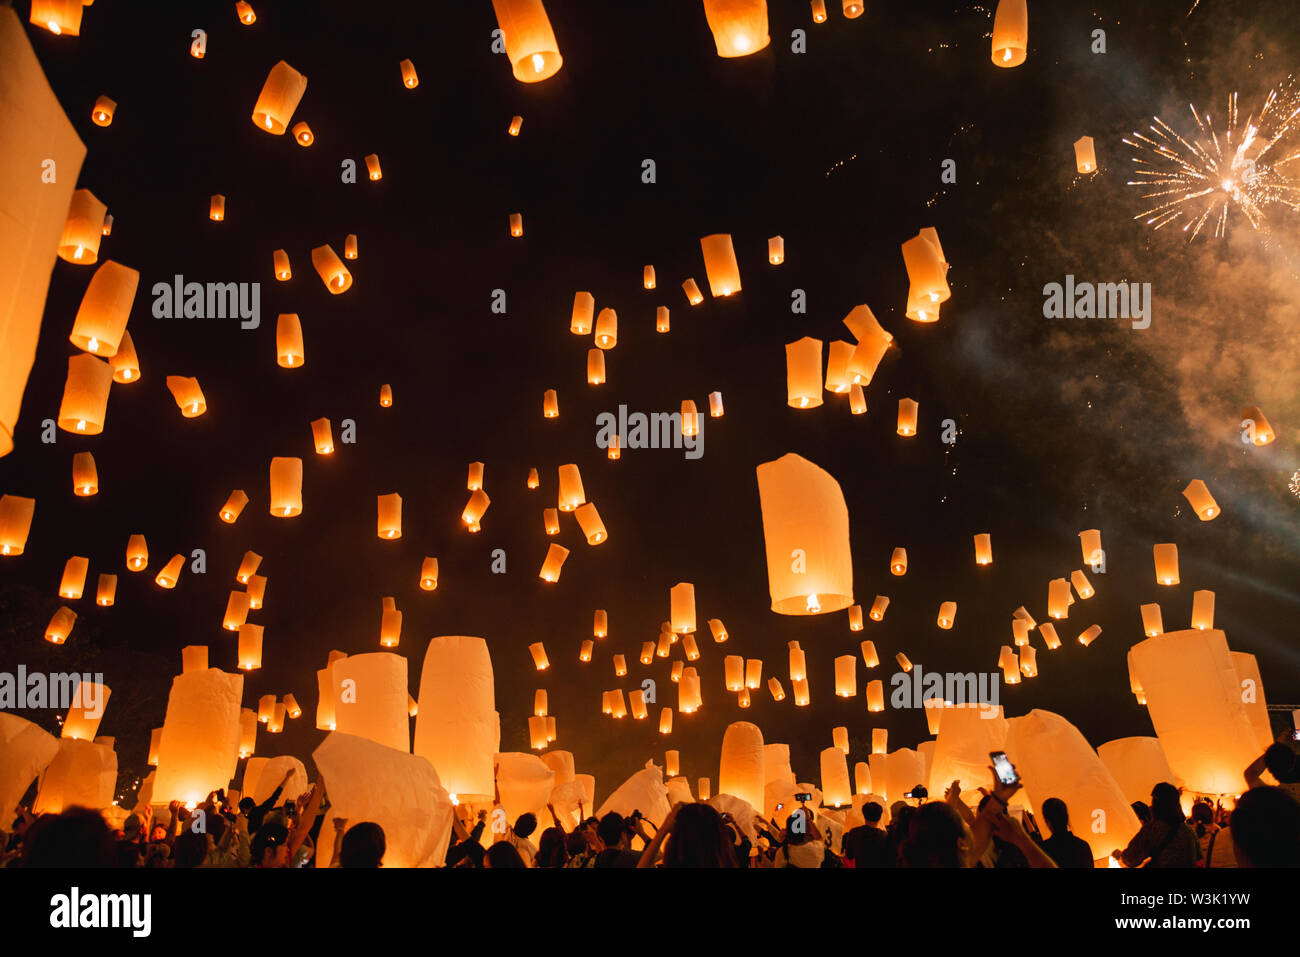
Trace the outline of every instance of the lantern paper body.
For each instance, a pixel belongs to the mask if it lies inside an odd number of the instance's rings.
[[[941,629],[951,629],[955,622],[955,617],[957,609],[956,603],[951,601],[941,603],[936,622]]]
[[[1188,486],[1183,490],[1183,494],[1201,521],[1210,521],[1217,517],[1221,510],[1203,481],[1198,479],[1190,482]]]
[[[645,767],[631,776],[612,793],[594,814],[598,819],[611,812],[616,812],[626,817],[631,815],[634,810],[640,810],[645,818],[656,825],[660,825],[670,809],[667,788],[664,783],[662,769],[648,761]]]
[[[846,19],[855,19],[861,16],[864,11],[864,4],[858,0],[843,0],[842,7]]]
[[[594,504],[589,501],[575,510],[575,516],[588,545],[599,545],[608,539],[608,534]]]
[[[57,752],[42,774],[40,788],[31,811],[36,817],[47,813],[58,814],[66,808],[77,806],[97,810],[112,806],[117,775],[117,756],[112,747],[89,740],[61,739]]]
[[[251,758],[246,765],[242,782],[242,795],[252,798],[259,806],[269,800],[277,787],[280,787],[286,776],[290,775],[288,782],[283,784],[283,789],[279,797],[279,805],[294,801],[308,790],[309,783],[305,767],[299,759],[291,756],[279,756],[270,758],[260,757]]]
[[[1048,591],[1048,611],[1051,618],[1062,619],[1068,617],[1068,611],[1070,584],[1067,579],[1059,578],[1050,581]]]
[[[963,792],[990,786],[989,755],[991,751],[1003,750],[1007,734],[1007,723],[1002,716],[1001,708],[967,705],[945,708],[936,742],[934,756],[930,771],[930,779],[935,782],[936,789],[945,788],[954,780],[959,780]],[[1012,755],[1012,761],[1018,761],[1017,756]]]
[[[902,800],[904,795],[918,785],[926,786],[927,774],[924,757],[917,751],[910,749],[900,749],[887,754],[885,761],[885,786],[883,794],[891,796],[891,800]]]
[[[293,277],[289,258],[286,252],[282,249],[278,249],[273,252],[273,267],[276,278],[281,281],[286,281]]]
[[[205,397],[197,379],[193,377],[173,376],[167,376],[165,382],[184,418],[193,418],[203,415],[207,409]]]
[[[397,492],[378,496],[377,509],[377,534],[380,539],[399,539],[402,534],[402,498]]]
[[[898,404],[897,435],[907,437],[914,436],[917,432],[918,402],[909,398],[901,398]]]
[[[238,665],[241,670],[253,670],[261,667],[262,655],[263,626],[244,622],[239,628],[238,647]]]
[[[278,135],[283,135],[306,89],[307,78],[281,59],[270,71],[259,95],[252,114],[253,123],[266,132]]]
[[[34,513],[35,499],[7,494],[0,497],[0,556],[20,556],[24,551]]]
[[[1103,554],[1100,531],[1096,529],[1091,529],[1079,533],[1083,561],[1089,565],[1098,565],[1102,560]]]
[[[97,585],[96,604],[102,607],[108,607],[114,605],[117,580],[117,575],[100,574]]]
[[[124,330],[116,353],[111,357],[110,361],[114,382],[125,383],[138,381],[141,375],[139,361],[129,331]]]
[[[596,385],[604,384],[606,380],[604,353],[599,347],[588,350],[587,361],[587,380],[589,384]]]
[[[337,660],[330,668],[334,699],[335,730],[343,733],[363,737],[402,752],[410,752],[410,725],[407,710],[407,658],[390,652],[377,652],[350,656]]]
[[[184,555],[177,554],[170,559],[157,574],[155,578],[156,583],[165,588],[171,588],[175,587],[184,564]]]
[[[302,459],[295,457],[274,457],[270,464],[270,514],[276,517],[285,518],[297,516],[302,513]]]
[[[864,665],[869,668],[876,668],[879,664],[879,658],[873,641],[865,640],[860,644],[860,650],[864,661]]]
[[[438,560],[434,557],[425,557],[422,563],[420,577],[420,586],[422,590],[431,591],[436,589],[438,580]]]
[[[107,211],[106,205],[101,202],[87,189],[77,189],[73,194],[57,249],[58,258],[77,265],[87,265],[96,263],[103,231],[102,227]]]
[[[764,789],[766,784],[764,743],[761,730],[754,724],[747,722],[734,722],[727,727],[722,741],[717,793],[733,795],[756,807],[764,807]]]
[[[607,308],[601,310],[596,319],[594,341],[599,350],[613,349],[617,343],[617,315],[614,309]],[[603,371],[603,358],[602,360],[602,373]]]
[[[522,214],[518,213],[512,213],[509,217],[509,227],[511,236],[517,238],[523,236]]]
[[[1214,618],[1215,592],[1207,590],[1196,590],[1193,595],[1193,599],[1191,619],[1191,626],[1195,629],[1205,630],[1213,628]]]
[[[846,697],[855,696],[857,692],[856,679],[856,657],[852,655],[845,655],[834,658],[834,664],[836,691],[837,696]]]
[[[1043,802],[1052,797],[1061,798],[1069,808],[1088,809],[1089,826],[1077,827],[1076,835],[1089,843],[1094,860],[1108,858],[1113,850],[1125,848],[1141,826],[1123,790],[1077,728],[1063,717],[1052,712],[1036,709],[1021,717],[1008,720],[1005,750],[1024,780],[1028,798],[1036,814],[1041,814]]]
[[[38,726],[14,714],[0,712],[0,815],[12,822],[15,818],[17,805],[32,782],[54,759],[60,750],[60,742]]]
[[[570,332],[579,335],[586,335],[591,333],[595,311],[595,298],[588,292],[580,291],[575,293],[574,302],[571,315]]]
[[[830,474],[798,455],[790,453],[775,461],[759,464],[757,471],[772,611],[779,614],[800,615],[836,612],[853,604],[852,567],[849,541],[848,511],[841,488]]]
[[[92,122],[97,126],[104,127],[111,125],[116,109],[116,101],[106,96],[100,95],[96,100],[91,113]]]
[[[277,348],[277,364],[284,368],[299,368],[306,362],[301,323],[297,314],[280,314],[277,320],[276,338]]]
[[[71,433],[83,435],[97,435],[103,431],[109,392],[112,382],[112,368],[108,363],[88,354],[78,354],[69,358],[67,377],[58,416],[58,427]]]
[[[838,394],[846,394],[851,392],[853,376],[848,372],[847,365],[855,349],[853,344],[840,340],[830,342],[824,385],[826,391]]]
[[[833,746],[820,752],[820,772],[824,804],[831,807],[841,807],[851,804],[852,793],[848,768],[845,752],[838,747]]]
[[[250,610],[256,610],[262,608],[267,580],[266,576],[255,575],[251,575],[247,584],[247,591],[250,601]]]
[[[890,560],[890,573],[896,576],[901,576],[906,573],[908,564],[906,550],[901,547],[894,549]]]
[[[770,42],[766,0],[704,0],[705,15],[715,43],[719,57],[726,58],[745,56],[766,48]]]
[[[974,536],[975,554],[976,563],[980,565],[992,564],[991,536],[987,533],[982,533]]]
[[[1127,737],[1106,742],[1097,748],[1097,755],[1110,773],[1123,794],[1124,800],[1130,804],[1137,802],[1150,803],[1152,790],[1157,783],[1165,782],[1177,784],[1179,780],[1171,769],[1158,739],[1154,737]]]
[[[514,115],[508,128],[508,134],[512,136],[518,136],[522,126],[522,116]]]
[[[694,584],[683,582],[675,585],[670,589],[670,608],[671,630],[677,634],[687,634],[696,632],[696,613]]]
[[[331,294],[340,294],[350,288],[353,280],[351,274],[329,244],[313,248],[311,254],[313,266]]]
[[[153,798],[161,803],[176,800],[184,803],[201,801],[213,790],[227,787],[236,770],[241,736],[240,709],[244,676],[211,669],[180,674],[173,679],[159,749],[159,760]]]
[[[326,417],[310,422],[313,438],[313,444],[315,451],[318,455],[328,455],[334,453],[334,445],[330,420]]]
[[[0,209],[4,210],[5,225],[0,231],[0,301],[6,304],[0,312],[0,457],[11,452],[21,401],[34,358],[47,292],[68,216],[85,149],[51,90],[16,12],[10,7],[0,8],[0,85],[5,91],[2,108],[5,146],[0,159]],[[64,3],[33,2],[30,22],[76,36],[82,7],[69,1]],[[35,172],[50,160],[57,163],[58,181],[38,185]]]
[[[577,464],[567,464],[559,466],[558,473],[558,495],[557,504],[560,511],[573,511],[586,501],[585,492]]]
[[[1083,136],[1074,143],[1077,171],[1081,174],[1088,174],[1096,171],[1097,167],[1093,138],[1089,136]]]
[[[46,628],[44,635],[45,639],[54,644],[63,644],[67,639],[75,623],[77,616],[75,612],[65,606],[56,610]]]
[[[208,669],[208,645],[194,645],[182,647],[182,673],[188,673],[194,671],[202,671]]]
[[[230,591],[223,622],[223,626],[226,630],[238,631],[245,622],[249,608],[250,600],[246,592]]]
[[[380,390],[380,406],[386,408],[392,406],[393,402],[392,390],[390,385],[384,383]]]
[[[1171,543],[1155,544],[1153,550],[1156,580],[1159,585],[1179,585],[1179,575],[1177,546]]]
[[[553,418],[558,417],[558,399],[556,390],[551,389],[544,392],[543,412],[544,418]]]
[[[61,734],[62,738],[73,738],[92,742],[97,735],[111,692],[109,687],[100,683],[79,680],[72,690],[72,697],[69,709],[64,719]]]
[[[658,306],[656,313],[656,331],[659,333],[666,333],[670,331],[670,316],[669,309],[664,306]]]
[[[1272,443],[1276,437],[1275,431],[1261,409],[1256,406],[1251,406],[1242,410],[1241,417],[1245,437],[1254,445],[1261,446]]]
[[[850,409],[852,414],[857,415],[865,414],[867,410],[867,406],[861,385],[853,383],[850,388]]]
[[[1093,596],[1095,592],[1090,582],[1082,570],[1076,570],[1071,573],[1070,581],[1079,598],[1085,600]]]
[[[256,15],[251,5],[245,0],[239,0],[235,4],[237,16],[238,20],[244,25],[252,25],[256,20]]]
[[[415,732],[414,752],[426,758],[438,769],[448,791],[464,802],[490,799],[493,793],[493,758],[500,746],[499,716],[495,708],[494,680],[491,660],[487,644],[481,637],[441,636],[430,641],[422,667]]]
[[[73,555],[66,562],[59,588],[59,596],[70,599],[79,599],[83,593],[86,576],[88,572],[88,558]]]
[[[238,568],[235,576],[237,581],[242,584],[247,584],[252,575],[255,573],[260,566],[262,556],[257,553],[250,550],[245,553]]]
[[[408,59],[404,59],[399,63],[403,85],[409,89],[413,89],[418,86],[419,81],[418,76],[413,63]]]
[[[994,20],[991,57],[994,64],[1000,67],[1010,68],[1021,65],[1026,60],[1028,36],[1028,17],[1026,0],[999,0]]]
[[[787,383],[787,404],[793,408],[803,409],[814,408],[822,405],[822,341],[807,336],[797,341],[786,345]]]
[[[224,221],[225,215],[226,199],[224,195],[220,194],[213,194],[210,199],[209,219],[216,222]]]
[[[1144,692],[1151,721],[1171,767],[1185,779],[1188,789],[1209,794],[1240,794],[1245,788],[1243,770],[1259,755],[1258,744],[1242,695],[1241,684],[1222,630],[1189,630],[1164,634],[1145,639],[1129,649],[1130,670]]]
[[[855,377],[855,384],[866,385],[870,383],[880,363],[893,341],[893,335],[882,328],[868,305],[862,304],[854,308],[843,321],[857,340],[857,345],[847,364],[847,371]]]
[[[920,230],[917,236],[902,244],[902,252],[910,283],[906,316],[921,323],[938,321],[940,304],[948,300],[951,294],[946,278],[948,267],[935,229],[931,227]]]
[[[524,83],[539,82],[552,76],[561,68],[563,60],[543,4],[541,0],[491,0],[514,77]]]
[[[293,125],[291,132],[297,144],[304,147],[310,146],[314,141],[314,134],[309,125],[306,121],[301,121]]]
[[[431,763],[426,758],[390,749],[364,738],[335,731],[311,755],[328,784],[331,814],[352,822],[373,821],[384,830],[386,849],[382,864],[387,868],[441,866],[445,861],[455,810],[451,796]]]
[[[547,582],[558,582],[563,564],[569,553],[568,549],[551,542],[538,576]]]
[[[73,462],[73,494],[81,497],[94,496],[98,491],[98,479],[96,465],[92,454],[88,452],[74,453]]]
[[[711,294],[715,298],[729,296],[741,290],[740,274],[730,234],[715,234],[701,238],[701,246],[705,263],[707,279]],[[687,289],[689,299],[692,291]],[[694,287],[694,280],[689,281]]]
[[[1238,685],[1242,691],[1243,703],[1255,733],[1258,751],[1262,754],[1275,740],[1270,724],[1264,690],[1257,660],[1254,655],[1237,652],[1229,652],[1238,677]]]
[[[469,531],[474,532],[479,531],[481,519],[490,505],[490,497],[481,489],[475,489],[461,515],[462,520],[468,527]]]
[[[509,752],[495,755],[497,782],[500,792],[500,805],[505,810],[508,820],[512,822],[525,813],[539,814],[539,820],[546,815],[546,804],[555,785],[556,773],[538,755]]]

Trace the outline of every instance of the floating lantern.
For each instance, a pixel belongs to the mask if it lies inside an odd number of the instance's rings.
[[[1153,550],[1156,580],[1159,585],[1179,585],[1179,576],[1177,546],[1171,543],[1155,544]]]
[[[811,6],[813,21],[820,24],[826,21],[827,15],[825,4],[825,0],[811,0]]]
[[[724,412],[723,401],[721,392],[716,391],[709,394],[710,416],[715,418],[723,416]]]
[[[594,644],[592,639],[588,639],[583,641],[580,647],[579,662],[591,662]]]
[[[918,403],[914,400],[907,398],[901,398],[898,404],[897,434],[906,437],[914,436],[917,432]]]
[[[617,343],[617,314],[612,308],[606,308],[601,310],[596,320],[595,331],[595,344],[601,350],[614,348]]]
[[[693,400],[687,399],[682,401],[680,415],[682,436],[687,437],[698,435],[699,430],[697,409]]]
[[[851,655],[845,655],[834,658],[834,664],[836,691],[836,695],[842,697],[851,697],[856,695],[856,657]]]
[[[975,558],[977,565],[986,565],[992,563],[991,535],[987,533],[981,533],[974,536]]]
[[[741,290],[740,274],[730,234],[714,234],[701,238],[701,244],[706,270],[706,275],[712,297],[716,298],[729,296]],[[689,280],[693,286],[694,281]]]
[[[869,712],[880,712],[884,710],[884,699],[883,684],[882,680],[877,679],[868,682],[866,686],[866,695]]]
[[[244,623],[238,629],[238,654],[239,668],[246,671],[261,668],[262,661],[263,626],[250,623]]]
[[[1051,618],[1062,619],[1068,617],[1068,611],[1070,584],[1068,580],[1060,578],[1049,581],[1048,602],[1048,611]]]
[[[282,249],[273,250],[273,270],[278,281],[288,281],[292,276],[292,272],[290,262],[286,251]]]
[[[1250,406],[1242,410],[1241,415],[1243,429],[1247,429],[1246,435],[1255,446],[1262,446],[1272,443],[1276,437],[1273,427],[1260,408],[1256,406]]]
[[[847,371],[854,376],[854,384],[865,385],[870,383],[880,363],[893,341],[893,335],[880,326],[869,306],[863,304],[853,308],[843,321],[857,340],[857,346],[847,365]]]
[[[409,89],[413,89],[417,87],[419,82],[417,73],[415,67],[410,59],[403,59],[399,65],[402,77],[402,81],[404,86]]]
[[[382,177],[382,172],[379,159],[377,155],[372,153],[365,156],[364,159],[368,172],[368,178],[372,181],[379,181]],[[515,216],[512,216],[512,235]],[[522,227],[520,227],[520,235],[522,232]]]
[[[580,291],[575,293],[574,302],[571,315],[570,331],[575,334],[586,335],[592,331],[593,319],[595,312],[595,304],[594,297],[588,292]]]
[[[787,380],[787,404],[791,407],[801,409],[814,408],[822,405],[822,341],[807,336],[795,342],[786,344]]]
[[[653,265],[646,265],[643,269],[643,287],[648,290],[656,288],[656,283],[655,270]]]
[[[893,550],[890,561],[890,573],[896,576],[901,576],[906,574],[908,565],[907,556],[905,548],[899,547]]]
[[[863,615],[861,606],[855,604],[848,609],[849,626],[851,631],[859,631],[863,630]]]
[[[544,394],[543,412],[544,418],[553,418],[558,417],[558,400],[556,390],[552,389],[547,389]]]
[[[321,279],[331,294],[339,294],[349,289],[352,284],[352,276],[329,244],[312,248],[312,263]]]
[[[792,647],[788,648],[789,676],[792,681],[806,679],[807,674],[806,665],[806,657],[804,652],[801,648],[797,647],[797,643],[792,643]]]
[[[106,96],[98,96],[92,109],[91,117],[94,124],[101,127],[106,127],[110,125],[115,113],[116,101]]]
[[[91,496],[98,493],[98,481],[96,465],[93,456],[90,452],[74,453],[72,467],[73,487],[74,495],[81,497]]]
[[[491,0],[514,77],[521,82],[529,83],[542,81],[554,75],[561,68],[563,59],[558,49],[554,33],[541,0]]]
[[[235,4],[238,20],[245,25],[250,25],[255,22],[256,18],[255,12],[249,3],[244,0],[239,0]]]
[[[244,677],[210,668],[173,677],[158,752],[158,767],[154,777],[153,800],[162,805],[173,800],[193,806],[213,791],[227,787],[236,770],[242,734],[240,716]]]
[[[512,118],[508,131],[509,135],[514,136],[518,136],[522,125],[522,116],[517,115]]]
[[[233,590],[229,593],[228,601],[223,620],[223,629],[237,632],[246,620],[250,605],[250,599],[247,593]]]
[[[644,720],[648,715],[644,691],[637,689],[629,692],[628,696],[630,712],[635,720]]]
[[[280,367],[289,368],[301,367],[305,362],[305,352],[301,324],[297,314],[279,314],[277,321],[276,337],[277,353],[277,363]]]
[[[740,691],[744,686],[744,657],[731,655],[724,658],[724,681],[727,691]]]
[[[356,234],[347,234],[345,238],[344,247],[345,245],[344,258],[348,260],[356,260],[358,257],[358,244]]]
[[[704,5],[706,19],[713,36],[719,57],[726,58],[745,56],[766,48],[770,42],[766,0],[705,0]]]
[[[589,384],[596,385],[604,384],[606,380],[604,353],[601,348],[593,348],[588,351],[587,358],[587,380]]]
[[[855,383],[850,386],[850,409],[852,414],[857,415],[865,414],[867,411],[867,405],[862,388],[859,384]]]
[[[309,125],[306,121],[300,121],[291,128],[291,134],[297,144],[303,147],[310,146],[314,141],[314,134]]]
[[[690,583],[683,582],[675,585],[670,589],[670,609],[671,631],[677,634],[687,634],[696,632],[696,612],[694,586]]]
[[[1192,628],[1202,630],[1212,629],[1214,625],[1215,592],[1208,590],[1198,590],[1194,592],[1191,619]]]
[[[285,694],[283,702],[288,718],[295,719],[301,716],[302,711],[293,694]]]
[[[233,490],[219,511],[219,516],[224,523],[233,524],[239,517],[248,502],[248,497],[244,491],[240,489]]]
[[[1087,647],[1100,635],[1102,630],[1100,626],[1094,624],[1081,633],[1078,637],[1079,643]]]
[[[98,200],[88,189],[76,189],[73,194],[57,249],[58,258],[77,265],[90,265],[97,261],[100,244],[107,210],[106,205]]]
[[[54,644],[61,644],[65,643],[71,632],[77,617],[76,613],[65,606],[61,606],[54,614],[48,624],[44,634],[45,639]]]
[[[404,656],[383,651],[341,657],[329,666],[337,730],[341,733],[365,738],[401,752],[411,752],[411,731],[408,710],[408,661]],[[284,707],[282,703],[276,707],[278,713]]]
[[[708,623],[713,639],[717,643],[725,643],[729,636],[724,624],[721,619],[709,619]]]
[[[470,533],[479,531],[482,518],[490,504],[490,497],[480,488],[475,490],[471,495],[469,500],[462,513],[461,519],[467,526]]]
[[[768,243],[768,255],[769,263],[773,265],[781,265],[784,261],[784,240],[780,235],[769,238]]]
[[[104,218],[102,228],[102,235],[105,236],[111,235],[114,219],[113,214],[107,214]]]
[[[303,507],[302,498],[302,459],[297,457],[272,457],[270,464],[269,476],[270,494],[270,514],[276,517],[286,518],[300,515]]]
[[[60,429],[79,435],[96,435],[102,433],[105,420],[109,390],[112,383],[112,370],[108,363],[88,354],[78,354],[68,358],[68,371],[57,421]]]
[[[902,252],[910,283],[906,314],[908,318],[921,322],[936,322],[939,317],[939,305],[950,298],[951,293],[946,278],[948,267],[935,228],[929,227],[919,231],[918,235],[902,244]]]
[[[224,221],[225,215],[225,196],[221,194],[215,194],[210,197],[210,205],[209,216],[212,221],[219,222]]]
[[[1103,560],[1103,553],[1100,530],[1091,529],[1079,532],[1083,561],[1090,566],[1098,566]]]
[[[260,565],[262,558],[258,553],[251,551],[246,551],[237,570],[236,581],[242,584],[247,584]]]
[[[747,659],[745,663],[745,685],[746,689],[756,690],[761,686],[762,666],[763,664],[761,659]],[[698,658],[698,652],[695,657]]]
[[[850,752],[848,730],[846,726],[837,726],[832,729],[832,734],[833,746],[846,755]],[[825,786],[822,790],[825,791]]]
[[[946,601],[941,604],[938,614],[937,623],[939,628],[944,629],[950,629],[954,626],[957,607],[956,602],[952,601]]]
[[[641,652],[639,656],[639,660],[641,664],[646,665],[652,664],[655,653],[655,642],[647,641],[642,643]]]
[[[896,654],[896,660],[903,672],[911,672],[913,665],[904,653],[900,652]]]
[[[1083,136],[1074,143],[1077,171],[1081,174],[1087,174],[1095,172],[1097,168],[1093,138],[1089,136]]]
[[[381,385],[379,403],[381,407],[387,408],[392,406],[393,402],[393,396],[391,386],[387,384]]]
[[[658,306],[656,316],[656,331],[660,333],[666,333],[670,331],[670,315],[668,307],[664,306]]]
[[[548,745],[545,717],[531,716],[528,720],[530,747],[537,750],[545,750]]]
[[[165,382],[184,418],[193,418],[203,415],[207,410],[206,399],[196,377],[167,376]]]
[[[858,0],[843,0],[842,6],[844,15],[847,19],[854,19],[860,17],[864,11],[864,5]]]
[[[250,601],[249,606],[250,610],[257,610],[261,608],[264,600],[266,586],[268,581],[265,576],[253,575],[249,577],[246,589]]]
[[[608,534],[594,504],[589,502],[576,509],[575,513],[579,526],[586,539],[588,545],[597,545],[607,540]]]
[[[534,697],[534,715],[540,717],[546,717],[548,708],[548,697],[546,689],[536,689]]]
[[[562,566],[569,553],[568,549],[555,543],[551,543],[538,576],[547,582],[555,582],[559,579]]]
[[[554,508],[545,508],[543,511],[544,527],[547,535],[554,535],[559,533],[560,527],[558,515],[558,510]]]
[[[676,637],[670,632],[661,632],[656,647],[656,656],[662,658],[667,658],[671,651],[671,647]]]
[[[402,499],[399,493],[394,493],[378,495],[377,510],[377,533],[379,538],[391,540],[401,538],[402,532]]]
[[[847,368],[847,364],[855,350],[855,345],[841,340],[837,340],[830,343],[826,368],[825,387],[826,391],[838,394],[849,393],[853,384],[852,377]]]
[[[66,562],[58,592],[61,597],[72,599],[78,599],[82,597],[85,580],[88,570],[88,558],[77,556],[72,556]]]
[[[1140,608],[1144,632],[1147,637],[1152,637],[1163,634],[1162,616],[1159,604],[1155,603],[1143,604]]]
[[[182,647],[182,673],[188,673],[194,671],[201,671],[207,669],[209,662],[209,650],[207,645],[193,645]]]
[[[425,557],[423,560],[420,575],[420,586],[422,590],[431,591],[436,589],[438,581],[438,559],[435,557]]]
[[[124,330],[116,352],[109,360],[115,382],[126,383],[138,381],[141,375],[139,361],[129,332]]]
[[[78,36],[81,23],[83,0],[32,0],[29,22],[48,30],[55,35]]]
[[[785,697],[785,692],[778,678],[770,676],[767,683],[769,691],[774,701],[782,701]]]
[[[683,282],[682,287],[687,297],[689,304],[693,306],[699,306],[703,301],[703,296],[693,278],[689,278]]]
[[[867,668],[876,668],[879,664],[879,658],[873,641],[869,640],[863,640],[860,645],[860,650],[864,663]]]
[[[1202,480],[1197,479],[1191,481],[1187,487],[1183,490],[1183,494],[1201,521],[1209,521],[1217,517],[1221,511],[1217,503]]]
[[[659,732],[662,734],[668,734],[672,732],[673,718],[673,713],[671,708],[666,707],[661,710],[661,714],[659,724]]]
[[[1019,647],[1029,644],[1030,625],[1024,618],[1013,618],[1012,625],[1014,644]]]
[[[874,600],[870,610],[869,615],[874,621],[882,621],[890,601],[889,597],[877,595]],[[904,551],[903,560],[904,571],[906,567]]]
[[[334,453],[334,445],[330,420],[326,417],[310,422],[315,452],[320,455],[328,455]]]
[[[685,667],[685,663],[681,661],[673,661],[670,673],[670,680],[676,683],[680,682],[680,679]]]
[[[888,730],[883,728],[872,729],[872,749],[871,753],[874,755],[886,755],[888,752]]]
[[[258,722],[257,713],[254,709],[240,708],[240,722],[241,734],[239,748],[239,758],[247,758],[253,755],[256,749],[256,738]],[[151,741],[151,763],[156,763],[156,754],[155,745]],[[154,729],[160,741],[162,728]]]
[[[523,236],[522,213],[513,213],[509,215],[509,225],[510,235],[515,238]],[[372,179],[378,178],[372,175]]]
[[[810,703],[810,691],[809,684],[806,678],[802,679],[795,679],[791,678],[794,695],[794,699],[796,707],[807,707]]]
[[[126,549],[126,563],[129,570],[134,571],[141,571],[146,567],[148,559],[148,552],[145,537],[140,534],[131,534]]]
[[[443,636],[430,641],[423,664],[419,694],[419,715],[415,726],[414,753],[434,762],[443,787],[464,803],[491,801],[493,789],[493,755],[500,751],[500,725],[495,703],[493,670],[487,643],[479,637]]]
[[[1037,676],[1036,651],[1032,646],[1026,646],[1020,650],[1020,659],[1019,663],[1020,669],[1023,675],[1028,678],[1032,678]]]
[[[380,636],[380,646],[386,648],[398,647],[400,640],[403,613],[396,608],[395,598],[385,596],[382,601]]]
[[[1028,36],[1028,20],[1026,0],[999,0],[995,15],[992,36],[992,62],[998,67],[1009,68],[1021,65],[1026,60]]]
[[[679,684],[679,710],[685,713],[692,713],[698,710],[702,705],[701,686],[699,676],[694,667],[685,667],[682,672]]]
[[[114,605],[117,580],[117,575],[101,573],[98,577],[97,587],[96,604],[102,607],[108,607]]]
[[[79,680],[71,690],[71,702],[62,724],[60,738],[85,741],[95,741],[106,705],[111,695],[111,690],[108,686],[98,682]]]
[[[1049,650],[1056,650],[1061,646],[1061,642],[1055,630],[1055,626],[1050,623],[1045,623],[1039,627],[1040,634]]]
[[[613,663],[616,676],[621,677],[627,675],[627,669],[625,656],[620,654],[613,655]]]
[[[480,462],[472,462],[468,464],[467,475],[467,489],[473,491],[481,489],[484,483],[484,463]]]

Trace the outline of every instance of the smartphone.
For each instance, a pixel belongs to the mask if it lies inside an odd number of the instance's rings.
[[[998,780],[1005,785],[1011,785],[1018,784],[1021,779],[1004,751],[990,752],[990,758]]]
[[[806,803],[812,800],[812,793],[796,793],[793,798],[801,803]]]

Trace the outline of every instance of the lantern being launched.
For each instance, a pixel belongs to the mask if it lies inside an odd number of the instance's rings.
[[[252,120],[258,128],[274,135],[283,135],[288,128],[289,123],[305,92],[308,78],[281,60],[271,69],[259,95],[252,114]]]
[[[770,41],[766,0],[704,0],[704,9],[707,22],[712,33],[719,57],[728,58],[745,56],[759,51],[767,47]]]
[[[491,0],[501,33],[501,39],[515,78],[524,83],[540,82],[552,76],[560,70],[563,62],[554,33],[541,0]]]
[[[759,464],[757,471],[772,612],[791,615],[823,614],[842,610],[853,604],[853,590],[848,511],[839,483],[826,471],[792,452],[775,461]]]
[[[1027,55],[1028,27],[1027,0],[1000,0],[995,13],[992,37],[991,56],[992,61],[997,67],[1012,68],[1024,63]]]

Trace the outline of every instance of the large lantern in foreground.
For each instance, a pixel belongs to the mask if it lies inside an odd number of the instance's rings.
[[[772,610],[778,614],[801,615],[835,612],[853,605],[852,563],[850,550],[848,511],[840,485],[827,471],[791,452],[777,460],[758,465],[757,472]]]
[[[390,652],[374,652],[338,658],[330,667],[336,729],[340,732],[357,735],[402,752],[410,752],[410,727],[408,711],[408,666],[406,657]]]
[[[492,0],[503,43],[515,78],[524,83],[538,82],[553,76],[561,67],[563,62],[554,33],[541,0]]]
[[[185,803],[202,801],[211,791],[227,787],[236,770],[242,733],[240,715],[244,676],[210,668],[181,674],[173,679],[160,741],[153,797],[158,802],[178,801]]]
[[[727,727],[722,741],[718,784],[718,793],[732,795],[748,802],[755,808],[764,808],[765,768],[765,755],[763,737],[759,727],[749,722],[734,722]]]

